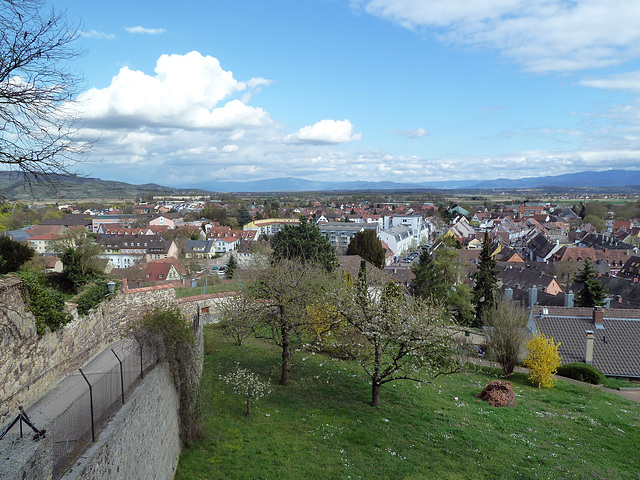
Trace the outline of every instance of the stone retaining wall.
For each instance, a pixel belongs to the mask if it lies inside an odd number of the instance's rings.
[[[48,332],[41,336],[37,334],[34,317],[28,310],[18,278],[8,276],[0,280],[0,428],[18,414],[18,405],[28,407],[67,374],[74,371],[112,342],[125,334],[133,323],[140,318],[149,307],[167,305],[176,302],[175,292],[172,286],[151,287],[117,292],[83,317],[79,317],[75,308],[71,312],[75,319],[56,332]]]
[[[178,414],[179,400],[166,365],[161,364],[150,372],[129,397],[127,401],[111,419],[107,427],[100,433],[96,442],[77,460],[76,465],[61,479],[66,480],[128,480],[132,479],[171,480],[174,475],[180,452],[179,423]]]

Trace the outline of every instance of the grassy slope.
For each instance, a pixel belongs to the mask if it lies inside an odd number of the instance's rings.
[[[383,386],[381,408],[369,407],[370,387],[360,369],[355,365],[301,352],[296,353],[292,386],[285,388],[275,385],[279,371],[279,350],[253,339],[241,347],[235,347],[214,328],[206,331],[206,355],[203,381],[206,437],[182,453],[175,479],[304,479],[371,478],[396,479],[595,478],[636,478],[640,469],[637,447],[640,443],[640,405],[590,388],[561,382],[552,390],[539,390],[528,385],[525,376],[516,374],[512,380],[519,404],[516,408],[493,409],[475,398],[485,384],[496,377],[482,372],[447,377],[430,386],[418,388],[406,382]],[[233,368],[235,361],[273,382],[272,393],[257,404],[251,417],[244,417],[244,403],[218,378]]]

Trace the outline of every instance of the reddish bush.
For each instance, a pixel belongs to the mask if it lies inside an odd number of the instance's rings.
[[[482,391],[479,395],[478,398],[486,401],[490,406],[499,407],[513,407],[517,406],[517,402],[515,398],[515,393],[513,390],[510,382],[501,380],[495,380],[490,382]]]

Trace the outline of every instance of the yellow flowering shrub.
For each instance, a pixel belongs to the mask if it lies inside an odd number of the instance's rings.
[[[525,343],[527,354],[524,360],[525,366],[529,368],[530,372],[529,379],[540,388],[550,388],[554,386],[555,382],[554,375],[558,367],[561,363],[561,358],[558,352],[559,342],[556,344],[552,338],[548,338],[543,333],[538,333]]]

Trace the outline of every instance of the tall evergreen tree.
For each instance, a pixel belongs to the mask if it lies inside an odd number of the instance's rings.
[[[583,268],[576,277],[576,282],[582,285],[582,290],[577,294],[576,303],[578,306],[587,307],[603,306],[605,304],[607,293],[606,289],[602,283],[597,279],[595,270],[589,259],[585,259]]]
[[[324,267],[328,272],[332,272],[338,265],[336,252],[328,237],[322,234],[319,227],[309,222],[306,217],[300,217],[300,224],[296,226],[294,225],[286,225],[272,237],[271,242],[274,260],[289,259],[298,259],[304,263],[308,262]]]
[[[475,307],[475,326],[481,326],[484,322],[484,315],[492,309],[496,307],[499,297],[499,292],[495,259],[491,255],[491,247],[487,232],[485,231],[483,247],[479,257],[479,261],[477,269],[473,276],[475,282],[473,292],[473,303]]]
[[[371,229],[367,229],[356,233],[352,238],[347,248],[346,255],[358,255],[378,268],[383,268],[385,263],[385,251],[380,240],[377,236],[375,231]]]
[[[232,279],[234,275],[235,271],[237,267],[237,262],[235,256],[231,252],[226,268],[226,276],[228,279]]]
[[[455,239],[444,237],[438,240],[431,252],[425,249],[421,252],[418,261],[411,267],[415,277],[411,287],[413,295],[417,297],[442,303],[448,306],[460,324],[468,324],[473,321],[473,310],[471,302],[471,290],[461,279],[461,273],[455,246]]]

